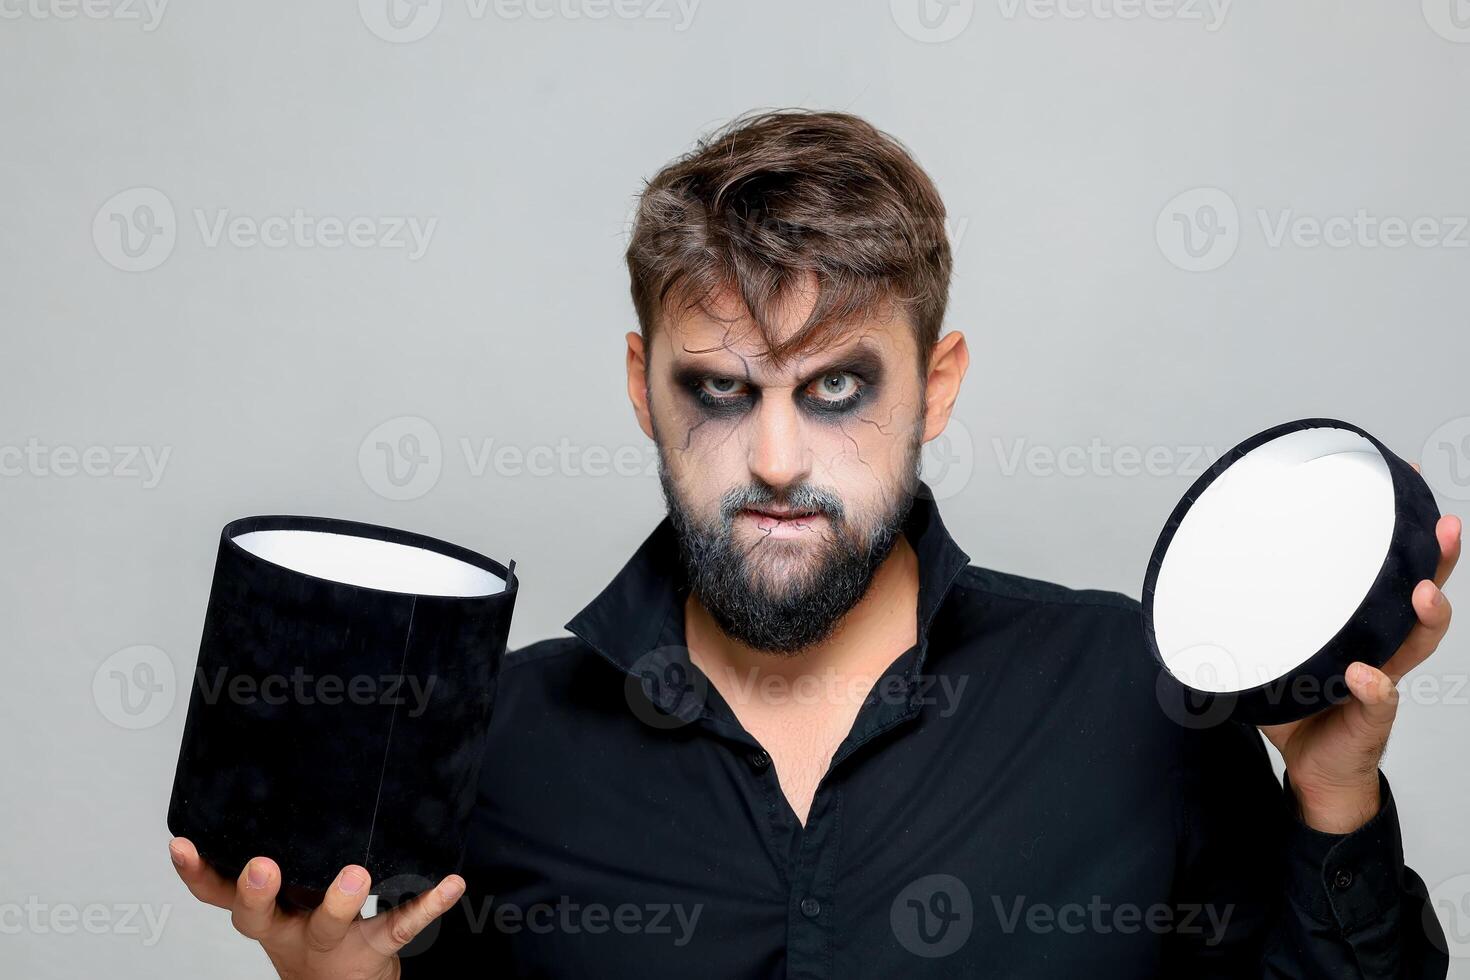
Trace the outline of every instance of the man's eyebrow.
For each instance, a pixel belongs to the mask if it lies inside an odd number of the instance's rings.
[[[853,344],[849,349],[813,359],[809,365],[804,365],[797,377],[797,383],[804,383],[826,374],[841,371],[852,371],[873,380],[882,374],[883,360],[879,348],[866,338]],[[708,377],[728,377],[759,386],[759,381],[749,370],[744,357],[732,355],[739,362],[723,359],[719,350],[675,353],[671,369],[678,380],[692,382]]]
[[[842,371],[850,371],[860,375],[870,381],[875,381],[883,372],[883,359],[876,345],[865,339],[858,341],[849,349],[814,362],[811,367],[803,369],[801,376],[804,381],[809,381],[827,374]]]

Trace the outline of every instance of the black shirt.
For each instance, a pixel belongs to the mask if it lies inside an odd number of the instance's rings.
[[[820,783],[804,828],[784,798],[770,759],[690,660],[683,645],[683,586],[672,529],[664,520],[601,595],[567,625],[574,637],[544,641],[509,655],[500,676],[464,868],[468,894],[404,953],[405,977],[791,978],[924,977],[1066,978],[1445,977],[1448,963],[1422,881],[1403,865],[1397,815],[1385,781],[1381,811],[1355,834],[1330,836],[1302,825],[1256,730],[1172,708],[1143,641],[1139,603],[1119,593],[1069,588],[970,565],[927,498],[918,500],[905,531],[919,558],[918,638],[874,688]]]

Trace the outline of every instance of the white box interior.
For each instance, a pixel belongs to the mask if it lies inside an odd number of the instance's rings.
[[[1191,506],[1168,546],[1156,581],[1153,610],[1155,637],[1165,666],[1175,677],[1196,690],[1220,693],[1243,691],[1283,677],[1312,657],[1347,621],[1366,596],[1388,554],[1395,518],[1394,493],[1386,461],[1369,440],[1350,430],[1322,427],[1292,432],[1248,452],[1220,474]]]
[[[441,553],[417,547],[353,535],[319,531],[276,529],[250,532],[233,537],[234,542],[261,559],[309,575],[346,584],[406,594],[458,597],[473,597],[499,593],[505,589],[505,580],[486,570]]]

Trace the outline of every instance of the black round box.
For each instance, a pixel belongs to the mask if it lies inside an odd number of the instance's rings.
[[[423,535],[353,522],[311,517],[264,516],[232,521],[222,532],[167,821],[171,833],[192,839],[205,860],[231,878],[257,854],[277,860],[287,886],[304,892],[322,892],[346,864],[358,863],[371,872],[375,894],[410,880],[431,883],[460,867],[499,665],[505,652],[518,583],[513,569],[471,551]],[[280,555],[309,553],[333,569],[329,578],[278,563]]]
[[[1393,655],[1418,620],[1410,599],[1415,585],[1435,572],[1440,555],[1435,529],[1440,515],[1431,490],[1417,472],[1366,431],[1348,422],[1325,418],[1307,418],[1278,425],[1252,436],[1223,455],[1190,487],[1167,520],[1150,558],[1141,595],[1146,644],[1161,670],[1159,695],[1173,714],[1199,725],[1231,719],[1263,726],[1298,720],[1350,697],[1343,677],[1354,660],[1380,667]],[[1364,517],[1379,530],[1362,552],[1362,587],[1331,594],[1342,615],[1315,625],[1322,641],[1275,653],[1275,663],[1248,646],[1233,648],[1227,643],[1201,657],[1206,666],[1221,666],[1237,672],[1233,682],[1205,687],[1174,674],[1182,659],[1178,643],[1161,650],[1158,599],[1161,571],[1187,517],[1215,522],[1208,538],[1224,552],[1230,549],[1232,533],[1253,530],[1240,514],[1255,513],[1265,520],[1290,518],[1285,502],[1274,515],[1269,493],[1233,513],[1214,511],[1208,519],[1199,517],[1207,492],[1242,460],[1263,447],[1280,453],[1284,467],[1357,452],[1364,461],[1381,456],[1391,493],[1380,487],[1381,504]],[[1194,598],[1197,608],[1203,598],[1217,605],[1199,618],[1223,624],[1232,616],[1248,617],[1259,613],[1247,603],[1230,608],[1231,596],[1223,588],[1217,597],[1202,589]],[[1319,489],[1334,491],[1296,501],[1297,513],[1309,513],[1314,498],[1324,510],[1339,504],[1332,481],[1318,480]],[[1254,557],[1261,580],[1269,583],[1277,557],[1267,543]],[[1212,554],[1192,554],[1193,572],[1207,575]],[[1275,615],[1284,629],[1297,626],[1285,610],[1262,615],[1267,625]],[[1340,586],[1307,580],[1298,586],[1322,594]],[[1342,525],[1343,534],[1354,533],[1351,522]]]

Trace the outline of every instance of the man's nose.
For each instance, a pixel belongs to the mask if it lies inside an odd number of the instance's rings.
[[[754,432],[748,450],[748,467],[752,475],[767,485],[779,489],[801,482],[810,475],[811,453],[806,441],[801,420],[795,405],[783,399],[769,397],[762,400],[753,417]]]

